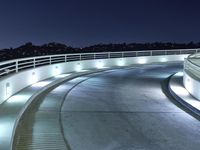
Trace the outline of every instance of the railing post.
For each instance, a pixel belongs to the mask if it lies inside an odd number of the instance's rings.
[[[16,61],[16,74],[18,71],[18,61]]]
[[[108,52],[108,59],[110,59],[110,53],[112,52]]]
[[[49,63],[51,66],[52,62],[52,57],[50,55],[49,59]]]
[[[79,58],[80,62],[82,59],[82,55],[80,53]]]
[[[33,60],[33,66],[35,69],[36,66],[35,57]]]
[[[122,52],[122,58],[124,58],[124,52]]]
[[[67,62],[67,55],[65,55],[65,62]]]

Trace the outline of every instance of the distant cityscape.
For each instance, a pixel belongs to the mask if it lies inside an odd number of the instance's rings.
[[[30,42],[16,48],[12,48],[4,49],[0,50],[0,61],[4,61],[18,58],[31,57],[37,56],[52,55],[59,54],[76,53],[80,53],[101,52],[109,52],[128,51],[132,51],[153,50],[162,50],[167,49],[165,50],[176,49],[185,49],[200,48],[200,42],[196,43],[192,42],[186,43],[169,43],[171,42],[165,43],[161,42],[149,43],[132,43],[126,44],[128,43],[112,44],[114,43],[106,44],[98,44],[91,46],[80,48],[74,48],[70,46],[68,46],[64,44],[52,42],[47,44],[40,45],[40,46],[32,44],[31,42]]]

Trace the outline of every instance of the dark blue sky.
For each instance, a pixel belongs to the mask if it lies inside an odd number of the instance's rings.
[[[15,47],[30,41],[36,44],[41,44],[54,41],[64,43],[71,46],[80,47],[100,43],[107,43],[111,42],[116,43],[129,42],[152,42],[156,41],[171,42],[181,42],[200,41],[200,0],[0,0],[0,48],[11,47]]]

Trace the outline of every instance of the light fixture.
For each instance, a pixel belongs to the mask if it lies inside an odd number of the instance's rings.
[[[163,59],[162,57],[160,61],[163,62],[167,62],[167,60],[164,56]]]
[[[104,68],[104,63],[102,61],[98,61],[96,65],[96,68],[100,69]]]
[[[125,64],[124,60],[122,59],[121,59],[117,61],[117,65],[120,66],[124,66]]]
[[[6,96],[7,98],[11,96],[11,90],[10,83],[6,83]]]
[[[37,82],[38,80],[38,78],[35,72],[32,72],[32,78],[31,82],[32,84]]]
[[[146,63],[146,59],[144,58],[140,58],[138,62],[140,64],[145,64]]]
[[[80,72],[81,72],[82,68],[81,64],[79,63],[77,63],[75,67],[75,71]]]
[[[55,66],[55,71],[54,76],[57,75],[58,75],[62,72],[60,72],[60,68],[57,66]]]

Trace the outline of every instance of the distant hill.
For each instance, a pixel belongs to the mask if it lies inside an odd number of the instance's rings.
[[[64,44],[53,42],[46,44],[45,44],[38,46],[34,45],[30,42],[16,48],[4,49],[0,50],[0,61],[2,61],[19,58],[29,57],[38,56],[49,55],[60,54],[75,53],[79,53],[100,52],[109,52],[128,51],[149,50],[158,50],[169,49],[167,50],[174,49],[183,49],[200,48],[200,42],[198,43],[192,43],[194,42],[186,43],[169,43],[171,42],[165,43],[160,42],[150,43],[134,43],[126,44],[128,43],[115,44],[109,43],[111,44],[99,44],[82,48],[74,48],[70,46],[68,46]]]

